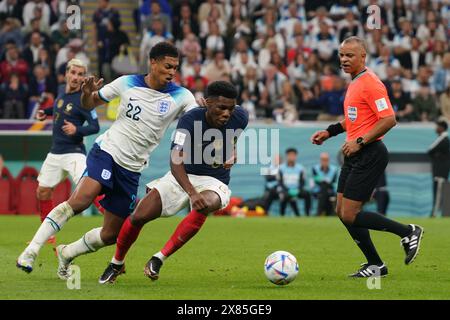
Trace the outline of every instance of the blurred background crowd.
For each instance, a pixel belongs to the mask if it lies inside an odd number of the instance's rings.
[[[197,98],[202,97],[208,81],[230,80],[239,88],[239,103],[249,111],[251,120],[264,119],[286,123],[302,120],[318,120],[335,121],[343,116],[343,98],[350,78],[340,71],[338,55],[339,43],[346,37],[356,35],[364,38],[368,45],[367,66],[374,70],[386,85],[399,121],[405,122],[414,121],[428,122],[443,118],[450,120],[450,0],[444,0],[242,0],[201,1],[189,0],[154,0],[130,1],[126,8],[118,1],[1,0],[0,5],[0,119],[32,118],[37,109],[51,106],[64,79],[66,62],[75,57],[86,62],[91,73],[104,78],[108,82],[123,74],[147,72],[148,51],[159,41],[172,41],[180,49],[182,56],[177,82],[191,90]],[[72,4],[79,5],[82,11],[81,28],[74,28],[67,9]],[[122,21],[125,12],[132,17],[133,31],[123,29]],[[372,5],[377,5],[374,15],[366,9]],[[93,36],[87,36],[91,29]]]

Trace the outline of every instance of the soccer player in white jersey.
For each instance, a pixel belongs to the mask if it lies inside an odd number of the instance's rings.
[[[60,204],[51,211],[36,233],[32,241],[17,260],[17,266],[28,273],[32,271],[34,262],[41,248],[50,237],[58,232],[70,218],[86,209],[98,195],[104,193],[106,197],[100,202],[105,210],[103,226],[89,231],[79,240],[71,244],[57,246],[59,264],[58,275],[62,280],[71,276],[67,267],[74,258],[82,254],[94,252],[103,247],[115,243],[123,222],[132,212],[135,206],[140,173],[147,165],[149,154],[156,148],[170,123],[180,114],[198,106],[191,91],[171,83],[179,64],[179,51],[171,44],[163,41],[153,47],[149,55],[149,73],[145,75],[130,75],[120,77],[102,88],[103,79],[95,81],[93,77],[88,78],[83,82],[81,100],[83,108],[92,109],[109,101],[116,97],[120,97],[120,104],[117,118],[110,128],[98,138],[87,158],[87,167],[83,177],[69,200]]]

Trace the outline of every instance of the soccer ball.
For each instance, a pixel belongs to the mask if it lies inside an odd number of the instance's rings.
[[[286,285],[293,281],[297,277],[299,269],[298,265],[297,260],[294,255],[286,251],[276,251],[268,256],[265,261],[264,268],[265,274],[268,280],[273,283],[277,285]]]

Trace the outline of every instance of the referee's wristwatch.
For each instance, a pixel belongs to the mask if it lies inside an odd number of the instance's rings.
[[[362,147],[366,146],[365,145],[364,139],[363,137],[359,137],[356,139],[356,143]]]

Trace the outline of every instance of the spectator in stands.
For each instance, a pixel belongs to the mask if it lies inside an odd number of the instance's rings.
[[[400,21],[401,31],[394,36],[393,43],[393,52],[395,57],[399,60],[402,65],[404,65],[403,61],[408,54],[412,47],[412,43],[411,42],[414,35],[414,31],[411,22],[405,18],[401,18]]]
[[[410,13],[407,9],[405,5],[405,1],[403,0],[395,0],[393,6],[392,11],[394,23],[395,30],[398,32],[401,28],[400,27],[400,18],[407,18],[408,14]]]
[[[73,53],[75,59],[82,60],[83,64],[89,67],[90,61],[87,55],[84,51],[83,42],[80,38],[76,38],[69,41],[69,43],[58,51],[55,61],[55,70],[59,70],[60,66],[70,61],[68,56],[72,56]],[[68,53],[71,51],[72,53]]]
[[[396,116],[397,121],[401,122],[414,121],[414,111],[413,107],[411,103],[411,99],[409,94],[403,91],[402,84],[401,80],[399,78],[395,78],[391,83],[391,89],[389,93],[389,97]]]
[[[51,13],[49,5],[43,0],[32,0],[25,5],[23,9],[23,21],[25,27],[31,25],[31,21],[35,18],[41,18],[41,27],[44,29],[48,29],[50,25],[50,17]]]
[[[419,89],[417,96],[412,100],[413,112],[413,116],[416,121],[427,122],[436,120],[439,112],[435,98],[430,91],[430,87],[425,85],[421,85]]]
[[[22,22],[22,13],[23,9],[21,5],[18,4],[17,0],[2,0],[0,3],[0,24],[1,24],[8,18],[12,18],[17,19]]]
[[[204,71],[204,75],[208,80],[208,82],[212,82],[224,79],[226,77],[231,77],[231,68],[230,63],[225,58],[224,51],[216,51],[213,55],[213,60],[206,65]]]
[[[320,154],[320,163],[313,166],[312,171],[313,185],[312,192],[318,200],[317,211],[317,216],[324,215],[329,216],[333,215],[334,211],[333,205],[336,195],[336,184],[338,177],[338,168],[330,163],[329,157],[328,153],[325,152]]]
[[[286,150],[286,163],[281,164],[279,170],[279,183],[280,189],[279,193],[280,203],[280,214],[284,217],[287,204],[290,204],[296,216],[300,216],[300,214],[297,205],[297,199],[300,198],[304,199],[305,203],[305,212],[307,216],[309,216],[311,204],[311,196],[310,192],[306,190],[306,172],[303,166],[297,162],[297,150],[294,148],[290,148]]]
[[[93,18],[93,22],[95,23],[94,34],[94,44],[97,49],[98,59],[98,75],[103,78],[103,70],[102,70],[105,57],[107,53],[105,52],[104,41],[106,40],[108,29],[107,25],[110,20],[114,24],[120,25],[120,14],[118,10],[110,6],[109,0],[99,0],[97,9],[94,13]]]
[[[295,60],[298,53],[302,54],[304,57],[308,57],[313,51],[311,47],[309,45],[309,41],[304,39],[309,39],[308,37],[299,32],[294,32],[294,35],[292,39],[287,41],[287,47],[288,47],[286,56],[287,62],[288,65]],[[294,25],[298,27],[299,24]]]
[[[205,79],[200,76],[196,76],[198,77],[195,77],[194,82],[192,89],[190,89],[194,96],[197,102],[198,101],[203,101],[205,94],[206,86],[204,80]]]
[[[32,115],[34,118],[33,112],[32,112],[36,105],[34,104],[39,103],[39,108],[44,109],[48,106],[51,106],[52,103],[57,94],[57,85],[55,79],[49,74],[47,69],[41,65],[36,65],[33,70],[33,74],[31,78],[29,87],[30,103],[28,108],[27,115]]]
[[[182,56],[187,56],[188,54],[192,54],[196,57],[194,58],[198,61],[202,61],[202,49],[200,45],[199,41],[197,37],[192,31],[188,31],[190,32],[182,39],[180,49]],[[190,30],[190,26],[186,24],[183,28],[189,29]]]
[[[450,120],[450,84],[448,84],[446,89],[447,90],[442,93],[441,94],[439,98],[440,109],[441,113],[444,118],[448,123]]]
[[[436,122],[436,132],[438,137],[430,146],[427,152],[431,159],[432,165],[433,187],[433,209],[435,204],[438,182],[440,180],[444,181],[448,181],[448,178],[450,170],[450,142],[447,131],[448,127],[447,121],[440,121]],[[434,211],[430,214],[433,216]]]
[[[16,19],[12,18],[7,18],[3,24],[0,31],[0,53],[2,53],[2,57],[5,54],[6,50],[5,46],[9,43],[14,43],[17,48],[22,48],[24,43],[23,36],[21,29],[20,21]]]
[[[67,21],[64,19],[59,22],[59,28],[55,30],[51,33],[51,41],[53,45],[53,48],[54,52],[57,52],[62,48],[68,44],[71,39],[76,38],[77,38],[77,33],[74,31],[69,30],[68,26],[67,25]]]
[[[51,43],[51,40],[49,36],[50,32],[49,28],[45,26],[42,26],[41,21],[43,20],[39,17],[36,17],[31,20],[31,24],[28,26],[23,28],[24,39],[23,37],[24,44],[28,44],[30,43],[30,39],[33,32],[38,32],[41,36],[42,42],[46,47],[50,47]]]
[[[205,89],[208,83],[208,79],[202,75],[202,64],[198,61],[194,62],[194,63],[192,67],[192,71],[188,73],[189,72],[185,72],[181,73],[184,75],[188,75],[188,76],[184,78],[184,84],[189,90],[193,90],[194,88],[195,82],[199,80],[200,78],[203,83]]]
[[[414,75],[417,75],[419,68],[419,67],[427,65],[426,64],[426,57],[425,53],[421,51],[421,44],[420,40],[416,37],[411,38],[411,50],[403,56],[402,65],[402,67],[407,69],[411,69]]]
[[[211,34],[213,25],[216,25],[220,35],[221,35],[225,34],[226,28],[226,24],[224,20],[221,15],[220,10],[216,7],[212,7],[212,8],[207,19],[203,20],[200,25],[200,37],[204,39],[208,37],[209,34]]]
[[[205,57],[208,58],[212,58],[213,53],[217,51],[225,51],[225,40],[221,34],[218,23],[214,21],[210,21],[212,22],[209,22],[209,32],[205,40]]]
[[[173,24],[173,34],[176,40],[181,40],[184,38],[183,33],[183,28],[185,25],[189,25],[190,27],[191,32],[198,36],[199,32],[199,26],[196,19],[193,17],[191,8],[188,3],[183,3],[180,8],[180,16],[178,19],[174,19]]]
[[[140,46],[140,63],[142,70],[147,70],[148,55],[150,51],[153,46],[160,42],[167,41],[173,41],[173,35],[164,29],[164,25],[161,20],[157,19],[153,19],[151,29],[145,33]]]
[[[337,23],[337,30],[338,40],[340,44],[344,39],[345,39],[351,36],[357,36],[362,38],[364,35],[363,27],[359,21],[354,17],[358,15],[357,13],[355,14],[352,10],[348,10],[345,14],[345,19],[342,20]]]
[[[435,71],[433,78],[433,86],[436,91],[437,94],[440,94],[445,91],[445,90],[450,84],[450,52],[446,52],[444,56],[442,62],[442,67]]]
[[[18,49],[15,45],[11,45],[8,49],[5,56],[5,60],[0,63],[0,75],[1,83],[5,83],[9,82],[11,74],[16,73],[19,78],[21,83],[28,83],[28,73],[29,67],[27,63],[24,59],[20,58]]]
[[[107,20],[107,31],[103,43],[103,49],[104,56],[102,57],[103,61],[103,68],[102,72],[106,83],[112,82],[113,78],[111,67],[112,62],[114,58],[118,55],[121,47],[123,45],[127,46],[131,44],[127,34],[120,29],[120,21],[114,20]]]
[[[256,63],[254,53],[249,47],[246,39],[241,37],[236,40],[234,44],[234,48],[233,49],[230,56],[230,64],[235,68],[245,68],[249,65],[256,67]],[[244,59],[248,62],[242,63],[242,56],[245,55],[247,56]]]
[[[265,112],[260,113],[258,106],[259,106],[260,94],[264,89],[264,83],[259,79],[258,74],[257,68],[248,66],[244,75],[243,78],[238,79],[235,83],[241,93],[245,91],[247,92],[249,101],[255,106],[255,112],[258,117],[265,117]],[[241,96],[238,100],[238,104],[241,104],[243,102],[243,98]]]
[[[387,74],[387,67],[400,68],[401,66],[399,60],[394,57],[391,53],[390,49],[387,45],[383,45],[380,49],[378,57],[372,60],[370,67],[377,75],[382,81],[388,79]]]
[[[249,94],[248,90],[244,89],[240,94],[239,101],[242,101],[238,104],[241,106],[248,112],[249,118],[250,121],[256,120],[256,107],[255,103],[251,98]]]
[[[30,41],[29,45],[23,50],[22,55],[24,59],[31,68],[33,66],[38,62],[39,58],[39,51],[44,48],[41,37],[40,32],[32,32],[31,34]]]
[[[229,39],[238,39],[243,38],[250,39],[251,35],[253,31],[248,15],[241,10],[246,7],[238,1],[235,1],[235,4],[232,9],[231,16],[228,23],[227,27],[227,31],[226,38]]]
[[[332,78],[332,89],[328,91],[323,91],[317,100],[318,107],[322,109],[317,119],[319,121],[339,121],[343,119],[344,110],[343,105],[346,91],[344,87],[345,83],[343,79],[338,77],[334,75]]]
[[[432,52],[435,41],[447,41],[444,26],[438,23],[438,18],[435,12],[431,11],[426,12],[427,18],[426,24],[420,24],[417,30],[416,34],[417,38],[425,44],[425,49]]]
[[[301,12],[299,10],[300,6],[294,2],[289,4],[288,9],[287,16],[282,17],[276,25],[276,30],[282,34],[285,39],[292,39],[295,31],[294,26],[296,25],[300,26],[301,32],[302,33],[303,29],[307,27],[305,18],[300,16]]]
[[[28,94],[26,84],[20,82],[19,76],[16,73],[11,74],[9,82],[3,83],[0,87],[0,104],[2,104],[2,115],[4,119],[25,119],[25,108]]]
[[[203,71],[204,67],[202,67],[202,65],[201,60],[197,59],[197,55],[196,52],[192,51],[187,51],[185,56],[182,59],[181,67],[180,70],[183,77],[186,78],[194,75],[195,73],[195,66],[200,63],[200,71]]]
[[[224,7],[215,0],[207,0],[201,4],[198,10],[198,14],[197,16],[199,25],[201,25],[203,21],[207,20],[207,19],[210,15],[212,8],[216,8],[219,12],[220,19],[225,19],[226,15],[225,14]]]
[[[309,33],[313,39],[315,37],[320,33],[321,26],[322,22],[327,24],[330,29],[331,27],[330,33],[334,33],[334,22],[328,16],[328,11],[326,7],[322,6],[319,6],[315,12],[315,16],[308,23],[308,27]]]
[[[273,65],[269,65],[264,71],[264,76],[262,80],[264,84],[264,91],[266,92],[267,102],[265,113],[266,118],[272,118],[274,115],[274,109],[281,108],[283,104],[282,100],[283,88],[285,82],[287,82],[287,77],[281,72]]]
[[[349,12],[357,16],[359,15],[359,10],[356,4],[354,2],[356,1],[348,0],[339,0],[338,3],[335,3],[331,6],[329,14],[330,14],[330,18],[334,20],[335,21],[342,20],[347,17],[347,15]]]
[[[143,34],[144,34],[151,30],[154,20],[160,20],[162,23],[164,28],[167,32],[172,33],[172,24],[170,15],[163,12],[159,1],[153,0],[149,2],[150,7],[150,11],[148,15],[141,15],[141,22],[142,30]]]
[[[280,166],[282,162],[280,155],[275,155],[271,164],[264,176],[265,180],[264,192],[263,196],[264,206],[264,210],[268,213],[270,212],[270,208],[274,200],[279,199],[279,193],[280,189],[279,182],[279,177],[280,179],[279,172]]]
[[[61,64],[57,70],[56,76],[58,85],[65,83],[65,75],[67,67],[68,62],[73,59],[75,58],[75,52],[72,50],[68,50],[70,51],[66,51],[67,57],[67,61]]]

